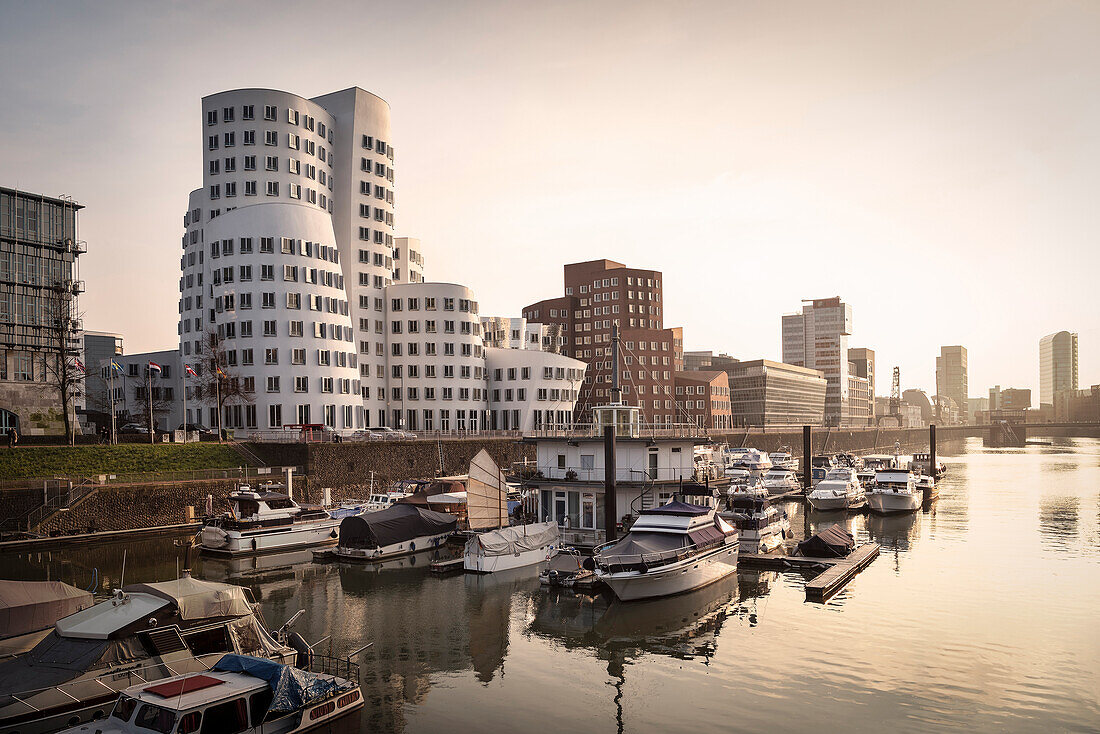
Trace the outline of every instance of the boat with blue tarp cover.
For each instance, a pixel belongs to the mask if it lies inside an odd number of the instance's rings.
[[[207,671],[166,678],[153,684],[145,682],[127,688],[121,692],[110,715],[106,719],[66,729],[63,734],[147,734],[192,734],[196,732],[220,731],[244,734],[294,734],[318,728],[361,708],[365,704],[358,684],[356,667],[348,660],[345,674],[353,676],[354,680],[324,672],[308,671],[251,656],[230,654],[224,656]]]

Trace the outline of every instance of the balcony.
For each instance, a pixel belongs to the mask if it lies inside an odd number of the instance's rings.
[[[85,292],[85,281],[81,280],[75,280],[71,282],[71,292],[75,295]]]
[[[645,485],[654,482],[677,482],[681,479],[692,482],[694,474],[694,464],[680,466],[669,466],[646,469],[637,469],[625,467],[616,467],[616,483]],[[596,482],[601,483],[605,481],[605,471],[602,466],[589,468],[572,466],[561,467],[556,464],[551,465],[538,465],[536,468],[544,480],[567,482]]]
[[[636,429],[635,438],[647,439],[652,438],[663,438],[702,439],[706,438],[707,430],[693,423],[678,423],[674,424],[658,424],[642,425]],[[563,438],[602,437],[602,425],[594,423],[582,424],[577,423],[571,428],[554,428],[536,429],[525,434],[529,438]],[[619,438],[630,437],[619,434]]]

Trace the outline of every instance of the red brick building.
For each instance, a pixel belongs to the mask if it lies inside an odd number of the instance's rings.
[[[697,370],[699,371],[683,371],[674,373],[675,399],[680,422],[690,422],[706,429],[727,430],[732,427],[732,411],[728,374],[724,371]]]
[[[590,364],[575,413],[581,420],[591,419],[590,407],[610,399],[611,375],[611,327],[615,322],[619,325],[623,350],[620,363],[624,401],[643,407],[643,419],[650,423],[677,423],[673,374],[683,368],[682,328],[666,329],[663,324],[662,274],[658,271],[629,268],[608,259],[569,264],[564,267],[565,296],[540,301],[523,308],[523,316],[531,322],[561,325],[567,344],[562,353]]]

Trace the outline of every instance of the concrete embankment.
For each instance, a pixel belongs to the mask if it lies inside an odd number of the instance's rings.
[[[535,459],[534,446],[505,438],[459,440],[325,444],[250,444],[246,447],[268,464],[304,467],[304,474],[295,475],[295,497],[306,502],[319,502],[322,487],[330,487],[336,500],[365,497],[372,486],[379,489],[397,480],[430,477],[440,473],[440,456],[443,474],[464,474],[473,456],[484,447],[506,471],[516,462]],[[225,498],[237,483],[232,478],[204,481],[151,483],[100,487],[71,508],[53,515],[40,526],[37,532],[69,535],[179,525],[187,522],[189,506],[202,511],[208,494],[213,495],[215,508],[225,508]],[[848,451],[867,453],[891,451],[896,440],[908,452],[927,449],[928,430],[862,430],[814,429],[813,453]],[[734,433],[711,438],[737,446],[750,446],[773,452],[785,446],[801,457],[802,433],[798,431]],[[25,505],[34,492],[11,490],[2,493],[4,501]]]

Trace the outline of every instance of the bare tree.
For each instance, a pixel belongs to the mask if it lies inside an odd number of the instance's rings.
[[[225,340],[212,328],[204,336],[201,342],[203,346],[199,359],[199,364],[194,366],[197,375],[191,378],[195,391],[196,400],[205,404],[216,403],[218,420],[217,425],[220,440],[222,436],[222,416],[227,405],[250,404],[254,402],[254,396],[244,381],[237,373],[235,363],[231,366]]]
[[[57,395],[61,409],[66,440],[71,445],[75,443],[76,418],[75,413],[75,400],[84,393],[85,368],[79,362],[80,327],[82,314],[77,312],[71,291],[62,283],[58,283],[51,289],[47,290],[46,316],[47,322],[44,366],[45,370],[45,379],[41,386],[43,390]]]

